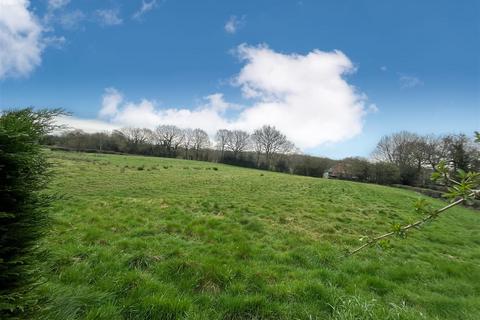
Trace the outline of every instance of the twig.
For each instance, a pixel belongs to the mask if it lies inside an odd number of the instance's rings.
[[[400,231],[406,231],[410,229],[418,226],[437,216],[441,213],[455,206],[460,204],[466,200],[466,197],[462,197],[462,198],[457,200],[442,208],[437,210],[433,213],[420,220],[408,225],[401,227]],[[392,231],[376,237],[367,242],[353,251],[349,252],[348,256],[350,256],[369,246],[370,246],[383,239],[393,235],[399,231]],[[468,197],[475,196],[477,193],[476,189],[475,191],[471,193]]]

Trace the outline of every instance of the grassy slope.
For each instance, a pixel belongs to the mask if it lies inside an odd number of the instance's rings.
[[[342,257],[343,249],[357,247],[360,235],[378,233],[389,229],[389,224],[415,218],[411,203],[419,196],[408,191],[372,185],[295,176],[200,162],[142,157],[63,153],[51,153],[59,174],[51,186],[53,191],[64,193],[68,196],[55,204],[53,229],[43,244],[51,252],[45,259],[46,281],[39,289],[43,296],[41,317],[51,319],[244,319],[478,319],[480,315],[480,214],[463,208],[455,209],[405,240],[395,240],[391,251],[383,252],[373,248],[351,258]]]

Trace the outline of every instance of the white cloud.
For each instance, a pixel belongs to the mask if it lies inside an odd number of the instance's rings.
[[[253,129],[267,123],[272,124],[282,131],[296,144],[303,149],[315,147],[328,142],[336,142],[353,137],[362,131],[363,123],[362,119],[365,114],[365,95],[360,93],[344,79],[344,75],[355,71],[355,67],[349,59],[341,51],[327,52],[315,50],[305,55],[277,53],[265,46],[253,47],[245,45],[241,45],[238,50],[240,56],[246,63],[236,80],[246,97],[252,97],[257,100],[253,105],[242,112],[238,120],[238,125],[244,128]]]
[[[224,26],[224,28],[227,33],[234,34],[238,31],[238,29],[244,26],[245,22],[245,16],[241,16],[243,17],[240,19],[236,18],[238,17],[234,15],[232,16],[231,16]]]
[[[400,75],[399,81],[402,89],[414,88],[415,87],[421,86],[424,84],[422,80],[421,81],[418,77],[407,75]]]
[[[121,93],[114,88],[106,88],[104,94],[102,98],[102,106],[99,113],[99,116],[103,118],[113,116],[117,114],[119,106],[122,102],[123,101],[123,97]]]
[[[381,68],[381,71],[385,71],[383,72],[387,71],[387,67],[385,66],[381,66],[380,70]]]
[[[42,27],[35,16],[28,10],[29,6],[29,1],[25,0],[2,0],[0,3],[0,79],[11,76],[12,77],[26,76],[32,72],[41,62],[41,55],[44,48],[42,41]]]
[[[116,9],[100,9],[95,11],[95,13],[101,24],[105,26],[112,26],[122,24],[123,20],[121,19],[119,15],[119,11]]]
[[[240,45],[237,51],[239,57],[245,64],[234,80],[234,84],[241,88],[245,98],[251,100],[250,104],[241,106],[227,102],[221,93],[206,96],[200,105],[192,109],[184,108],[165,108],[158,105],[155,101],[144,99],[138,102],[125,101],[121,93],[112,88],[105,89],[100,114],[105,120],[106,125],[115,127],[130,126],[153,128],[160,124],[172,124],[184,128],[202,128],[212,135],[220,128],[241,129],[251,131],[265,124],[274,125],[288,136],[295,144],[303,149],[313,148],[322,144],[342,141],[353,137],[362,131],[364,117],[368,113],[376,112],[378,108],[373,104],[366,106],[366,96],[358,91],[345,80],[344,75],[356,71],[352,63],[341,51],[327,52],[316,50],[304,55],[278,53],[265,46],[254,46]],[[233,112],[237,115],[228,117]],[[90,129],[92,124],[88,122]]]
[[[230,125],[223,115],[227,109],[237,109],[237,105],[228,103],[224,100],[222,94],[214,94],[204,97],[203,103],[192,110],[185,108],[169,108],[161,109],[155,101],[146,99],[142,99],[138,102],[125,101],[122,94],[117,90],[113,88],[107,88],[102,99],[102,108],[100,109],[99,116],[104,119],[105,123],[119,127],[125,127],[129,126],[138,127],[153,128],[161,124],[169,124],[176,125],[182,128],[194,128],[199,127],[204,129],[208,132],[213,135],[218,128],[228,127]]]
[[[142,0],[142,4],[138,11],[135,12],[132,17],[134,19],[139,19],[146,13],[154,9],[157,5],[157,0],[151,0],[150,2],[143,0]]]
[[[75,129],[80,129],[86,132],[91,133],[107,131],[111,131],[116,129],[120,129],[121,127],[117,125],[103,121],[95,119],[82,119],[74,117],[65,116],[61,116],[56,119],[56,124],[66,126],[66,130]]]

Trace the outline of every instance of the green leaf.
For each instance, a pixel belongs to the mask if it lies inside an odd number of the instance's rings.
[[[443,178],[441,173],[436,171],[432,173],[430,179],[433,181],[438,181],[438,180]]]

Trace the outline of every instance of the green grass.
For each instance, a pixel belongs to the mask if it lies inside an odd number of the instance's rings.
[[[371,235],[386,231],[392,222],[406,222],[416,217],[411,204],[420,196],[409,191],[373,185],[296,176],[200,162],[146,157],[53,152],[51,156],[57,174],[50,191],[66,195],[54,204],[52,229],[41,245],[50,252],[44,257],[44,282],[38,289],[40,296],[38,318],[48,319],[480,319],[480,214],[462,207],[454,209],[406,239],[393,241],[392,250],[368,249],[353,257],[344,257],[345,250],[358,246],[361,235]],[[444,203],[431,199],[437,208]]]

